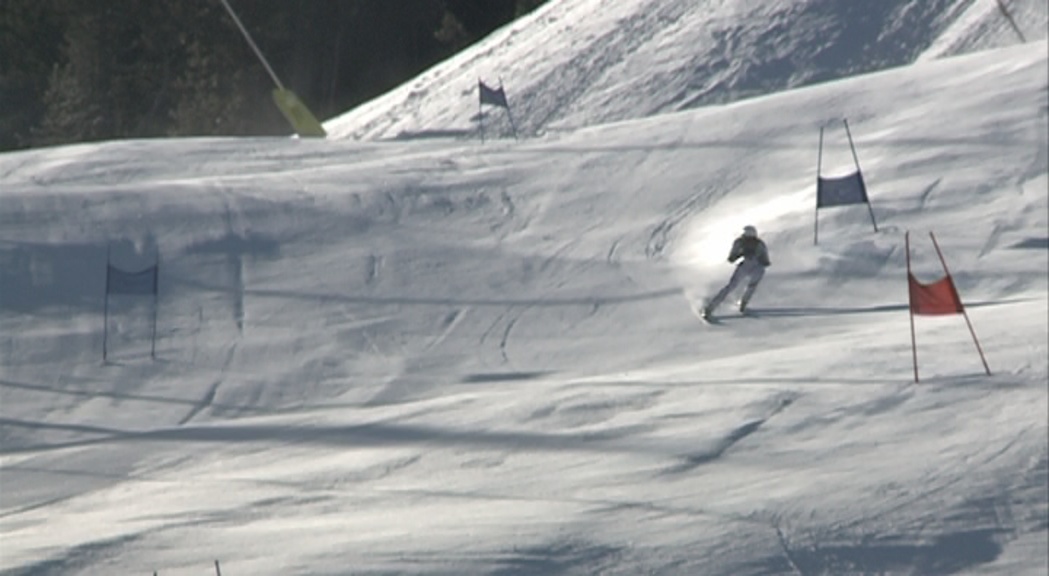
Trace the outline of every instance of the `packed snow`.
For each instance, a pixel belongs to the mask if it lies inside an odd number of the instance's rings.
[[[548,2],[532,14],[490,35],[475,47],[441,63],[391,92],[324,123],[331,137],[372,140],[476,135],[479,114],[476,95],[479,80],[493,87],[504,86],[519,132],[530,137],[723,103],[936,58],[1015,44],[1020,38],[999,9],[998,0],[884,0],[861,2],[834,0],[565,0]],[[1049,8],[1045,0],[1002,0],[1022,36],[1029,41],[1046,39]],[[492,114],[487,123],[508,136],[514,128],[505,117]]]
[[[601,74],[609,94],[572,99],[561,129],[481,141],[447,129],[452,112],[476,104],[475,83],[404,112],[407,131],[435,137],[381,141],[217,138],[116,141],[0,154],[0,574],[208,574],[218,559],[223,574],[518,574],[1045,574],[1049,567],[1049,66],[1045,39],[915,63],[727,103],[666,112],[667,83],[639,80],[633,70],[670,71],[693,56],[686,2],[555,2],[444,66],[467,78],[492,45],[519,42],[518,73],[536,86],[559,66],[543,36],[598,38],[633,5],[635,19],[678,20],[682,32],[623,47],[624,68]],[[773,259],[746,317],[723,305],[718,326],[701,323],[692,309],[728,280],[730,243],[746,224],[756,225]],[[914,318],[920,381],[914,382],[904,240],[909,230],[913,272],[928,283],[944,274],[928,233],[935,234],[992,374],[987,376],[963,315]],[[865,205],[819,210],[819,244],[813,243],[818,135],[824,128],[823,174],[847,174],[856,167],[841,119],[847,117],[878,228]],[[155,360],[151,358],[152,298],[105,294],[107,260],[123,271],[159,265]],[[762,6],[743,1],[717,4],[723,21]],[[362,134],[395,136],[402,128],[357,125]],[[629,119],[617,93],[645,104]],[[375,118],[394,118],[396,107],[374,104]],[[961,14],[977,3],[941,3]],[[456,121],[475,130],[469,110]]]

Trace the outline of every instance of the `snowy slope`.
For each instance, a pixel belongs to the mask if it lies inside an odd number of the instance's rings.
[[[1041,42],[891,70],[725,105],[602,125],[523,142],[443,139],[383,142],[199,139],[115,142],[0,154],[0,574],[208,573],[218,558],[224,574],[1044,574],[1049,565],[1049,344],[1049,177],[1047,43]],[[717,288],[732,270],[723,260],[733,237],[745,223],[755,223],[772,249],[773,264],[753,304],[759,315],[708,327],[692,316],[692,300]],[[993,373],[986,377],[962,317],[917,319],[921,384],[913,385],[902,235],[911,230],[915,273],[929,281],[940,272],[926,232],[936,232]],[[838,119],[848,116],[879,224],[876,234],[861,206],[822,211],[819,246],[812,244],[816,137],[826,127],[825,171],[844,174],[853,163]],[[123,269],[140,270],[160,255],[157,362],[149,361],[149,309],[126,295],[111,303],[110,363],[100,362],[106,251]]]
[[[995,0],[881,0],[877,2],[845,2],[836,0],[561,0],[550,2],[535,13],[503,28],[459,55],[436,66],[396,90],[324,123],[332,139],[381,139],[476,134],[478,129],[477,84],[479,78],[492,86],[504,82],[519,132],[527,136],[721,103],[910,63],[919,58],[933,58],[1017,43],[1017,37],[998,10]],[[1007,3],[1029,40],[1046,38],[1047,14],[1044,0],[1013,0]],[[513,128],[499,109],[487,111],[487,130],[509,138]]]
[[[1045,38],[1049,21],[1049,3],[1037,0],[1001,1],[1016,26],[1014,30],[1008,19],[1003,17],[998,0],[976,0],[938,36],[930,47],[921,55],[921,59],[939,58],[1009,45],[1021,40],[1017,32],[1029,41]]]

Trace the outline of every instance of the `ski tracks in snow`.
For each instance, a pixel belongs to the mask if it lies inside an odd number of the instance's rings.
[[[446,340],[456,329],[470,310],[467,306],[466,308],[456,309],[449,312],[441,321],[441,331],[426,345],[425,350],[426,352],[433,350]]]
[[[645,247],[645,256],[651,260],[658,260],[663,258],[679,224],[711,205],[717,200],[725,196],[741,182],[742,178],[738,175],[720,177],[718,184],[701,188],[684,202],[673,209],[669,215],[653,228]]]
[[[502,330],[497,347],[503,365],[510,364],[509,358],[506,351],[508,341],[512,330],[519,318],[524,311],[516,314],[513,305],[503,313],[498,316],[492,323],[481,335],[479,341],[480,345],[485,346],[498,327],[502,324]]]
[[[677,474],[687,472],[718,459],[739,442],[758,431],[768,420],[780,413],[794,402],[797,397],[795,393],[785,394],[775,399],[775,404],[763,416],[748,421],[730,431],[717,441],[712,448],[701,452],[684,455],[679,462],[664,472],[670,474]]]
[[[185,425],[202,412],[212,406],[218,390],[230,367],[237,348],[237,343],[233,343],[228,350],[224,364],[220,372],[222,377],[211,384],[202,397],[178,423],[179,426]]]

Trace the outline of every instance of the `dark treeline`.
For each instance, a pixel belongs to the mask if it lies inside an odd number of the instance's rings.
[[[117,138],[202,135],[289,135],[290,127],[270,99],[274,84],[218,0],[0,0],[0,150]],[[285,86],[295,92],[322,121],[383,93],[539,5],[546,0],[229,0]]]

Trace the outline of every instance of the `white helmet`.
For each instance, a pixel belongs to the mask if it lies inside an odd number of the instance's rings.
[[[748,237],[757,237],[757,231],[755,227],[751,225],[748,225],[743,228],[743,236]]]

